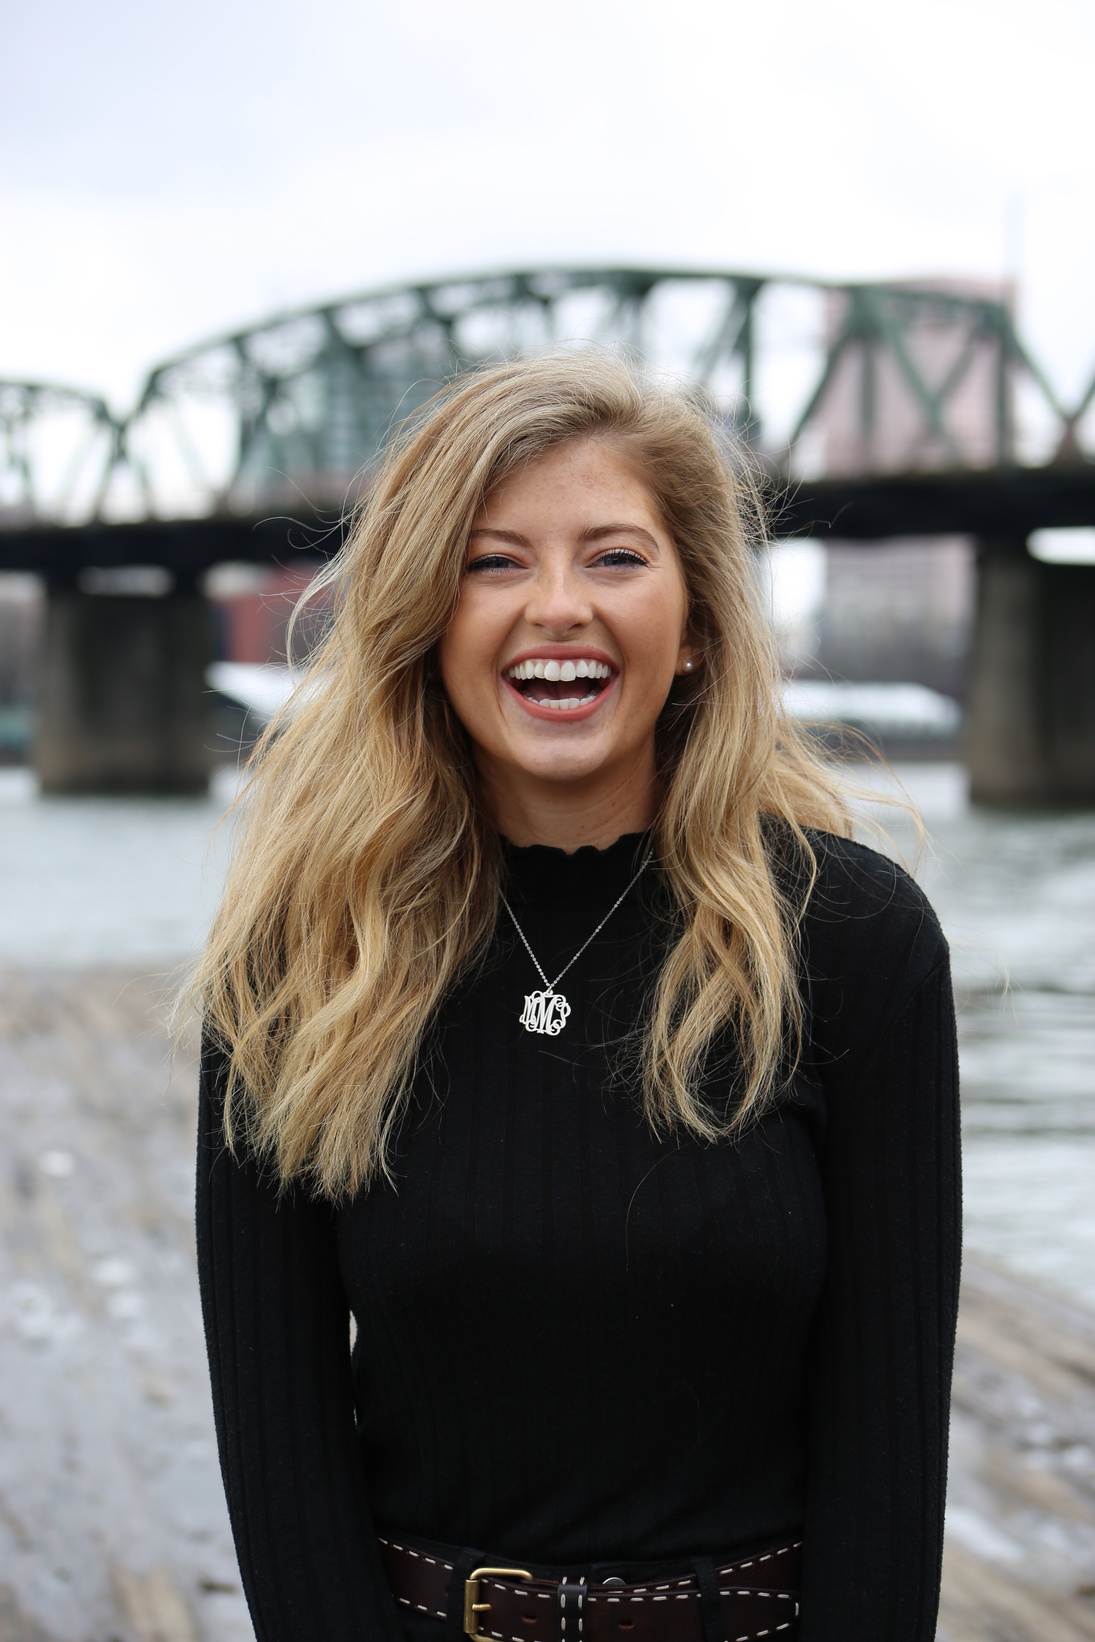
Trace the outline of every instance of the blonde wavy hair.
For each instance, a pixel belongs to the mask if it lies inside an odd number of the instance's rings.
[[[816,867],[806,828],[850,833],[849,813],[835,780],[782,709],[778,658],[762,607],[753,553],[764,538],[757,494],[703,399],[665,388],[616,356],[591,348],[508,363],[456,379],[392,440],[342,549],[321,579],[335,590],[333,621],[292,710],[269,727],[253,757],[226,888],[194,986],[209,1039],[229,1057],[226,1136],[269,1158],[284,1183],[296,1179],[333,1200],[357,1191],[386,1169],[392,1132],[440,1001],[488,948],[498,913],[503,853],[479,802],[468,741],[440,685],[435,652],[459,599],[468,533],[484,497],[510,474],[568,440],[602,438],[645,478],[680,555],[702,669],[676,682],[657,726],[661,798],[654,829],[656,857],[675,912],[672,943],[653,996],[641,1043],[641,1093],[650,1123],[712,1138],[728,1132],[699,1094],[706,1052],[717,1029],[731,1024],[741,1043],[741,1071],[731,1131],[750,1122],[776,1097],[801,1030],[796,931]],[[790,875],[775,856],[798,858]]]

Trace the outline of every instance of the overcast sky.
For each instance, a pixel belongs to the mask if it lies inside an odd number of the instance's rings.
[[[187,344],[275,309],[408,277],[520,264],[609,259],[848,277],[1019,274],[1022,326],[1068,396],[1095,370],[1095,133],[1095,6],[1088,0],[922,0],[914,7],[869,0],[551,0],[396,0],[188,0],[186,5],[125,0],[0,0],[0,375],[56,379],[100,388],[124,405],[149,364]]]

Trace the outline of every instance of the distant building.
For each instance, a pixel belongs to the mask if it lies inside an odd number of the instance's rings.
[[[964,692],[964,675],[973,615],[974,583],[973,548],[968,537],[893,540],[877,546],[839,543],[827,546],[825,591],[815,664],[811,671],[854,680],[919,683],[960,700]]]
[[[894,348],[866,340],[849,341],[817,414],[825,473],[907,472],[990,465],[997,457],[1001,411],[1010,420],[1009,385],[1002,408],[997,351],[991,337],[972,335],[965,315],[913,304],[902,315],[901,340],[909,361],[931,393],[954,381],[946,417],[949,441],[927,428],[923,405]],[[973,543],[961,537],[892,540],[883,544],[833,542],[826,545],[825,592],[815,648],[799,669],[804,676],[820,674],[853,680],[916,682],[961,700],[973,612]],[[1014,290],[1000,281],[918,280],[944,295],[989,297],[1010,305]],[[826,325],[832,343],[847,326],[849,297],[840,291],[830,294]]]
[[[207,577],[206,589],[214,614],[214,652],[217,659],[231,662],[284,664],[288,660],[302,662],[326,622],[329,610],[329,597],[315,602],[295,632],[292,658],[287,655],[287,632],[292,612],[314,576],[313,568],[292,569],[279,566],[228,563],[216,566]]]
[[[32,739],[37,657],[44,607],[42,584],[32,575],[0,573],[0,764],[20,763],[25,760]]]

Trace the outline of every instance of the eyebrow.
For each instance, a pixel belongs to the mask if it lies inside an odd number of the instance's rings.
[[[590,528],[580,533],[579,540],[586,543],[592,543],[611,536],[625,534],[639,537],[655,552],[661,551],[657,542],[648,530],[633,524],[613,523]],[[469,539],[480,536],[486,536],[518,546],[530,546],[528,539],[518,532],[485,526],[473,528],[469,534]]]

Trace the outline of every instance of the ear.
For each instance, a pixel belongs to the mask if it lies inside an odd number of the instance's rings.
[[[701,653],[693,643],[686,639],[681,645],[678,656],[675,672],[677,676],[688,676],[697,671],[701,663]]]

